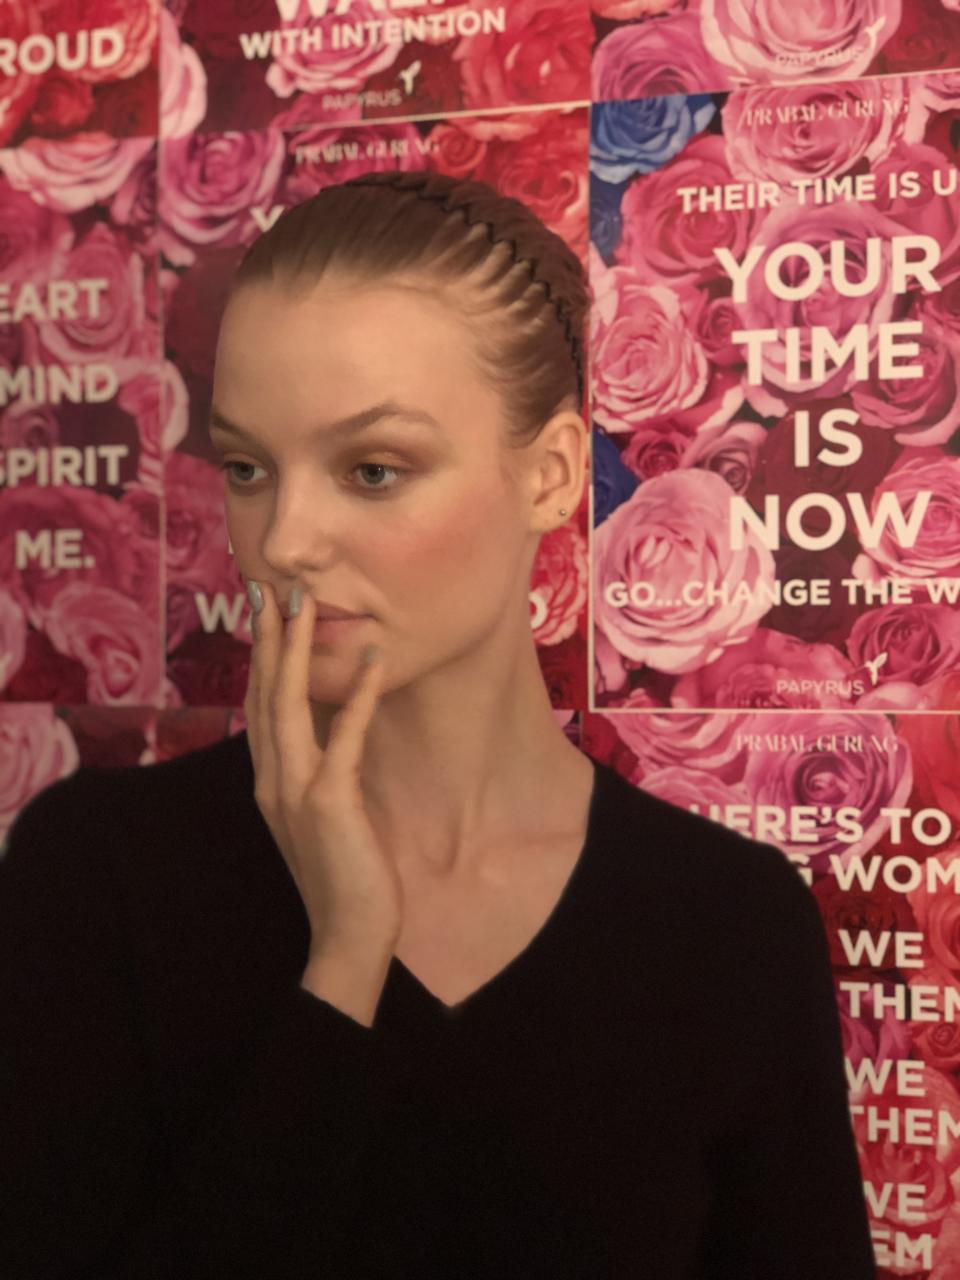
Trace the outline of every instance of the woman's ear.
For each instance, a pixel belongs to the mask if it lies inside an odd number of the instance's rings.
[[[531,513],[537,532],[546,532],[559,526],[579,507],[586,482],[589,457],[588,435],[584,421],[580,414],[571,409],[564,409],[554,414],[547,422],[533,443],[536,458],[530,469],[531,499]]]

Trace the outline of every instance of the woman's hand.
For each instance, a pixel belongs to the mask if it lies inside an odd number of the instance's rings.
[[[317,744],[308,696],[309,667],[316,610],[314,599],[304,592],[300,612],[285,624],[270,584],[261,584],[263,608],[254,614],[250,676],[244,706],[255,773],[255,799],[288,866],[305,907],[311,930],[310,960],[331,955],[381,954],[397,940],[402,916],[402,885],[391,858],[380,846],[364,810],[359,776],[364,740],[382,686],[383,662],[378,653],[371,664],[360,663],[347,699],[333,719],[325,749]]]

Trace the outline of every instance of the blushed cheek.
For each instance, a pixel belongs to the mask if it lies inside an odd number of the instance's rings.
[[[457,620],[447,615],[458,610],[465,616],[480,613],[494,601],[502,600],[505,578],[510,575],[515,548],[511,548],[509,519],[501,503],[496,509],[484,507],[473,494],[464,497],[462,503],[450,505],[443,513],[392,538],[383,550],[383,565],[390,565],[390,577],[377,576],[386,597],[393,599],[405,613],[415,600],[417,608],[449,622]],[[403,588],[398,593],[390,588],[390,578]]]

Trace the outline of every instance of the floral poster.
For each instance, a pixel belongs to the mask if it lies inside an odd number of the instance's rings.
[[[957,706],[951,674],[960,669],[960,293],[960,233],[955,111],[960,104],[960,77],[944,74],[658,98],[595,106],[591,142],[592,407],[595,451],[593,542],[594,691],[597,707],[941,710]]]
[[[234,0],[179,0],[173,7],[184,52],[180,53],[181,92],[196,98],[196,128],[217,131],[339,123],[585,102],[589,99],[591,28],[587,0],[333,0],[256,0],[239,6]]]
[[[764,4],[747,4],[732,0],[591,0],[595,44],[592,66],[592,101],[605,102],[701,91],[716,92],[751,86],[816,84],[914,72],[939,72],[960,67],[960,12],[954,0],[858,0],[852,3],[798,5],[795,0],[772,0]]]

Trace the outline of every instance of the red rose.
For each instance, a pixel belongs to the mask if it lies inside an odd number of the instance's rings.
[[[157,716],[155,728],[155,743],[153,757],[155,762],[169,760],[218,742],[230,735],[229,712],[225,709],[209,707],[186,707],[164,710]]]
[[[89,128],[106,132],[116,137],[155,135],[158,130],[159,76],[156,66],[149,66],[135,77],[98,86],[93,113]]]
[[[248,646],[222,632],[208,634],[195,630],[169,658],[167,666],[169,676],[187,706],[241,706],[245,697],[249,667],[250,651]]]
[[[48,31],[87,31],[108,27],[119,36],[122,46],[120,57],[101,66],[84,65],[71,72],[79,79],[91,82],[120,80],[134,76],[156,59],[161,0],[91,0],[58,0],[45,14],[45,24]]]
[[[16,134],[38,92],[40,78],[35,74],[24,72],[15,64],[14,74],[0,78],[0,146],[6,146]],[[38,7],[34,0],[6,0],[0,7],[0,38],[17,45],[29,35],[39,33],[43,27]]]
[[[507,31],[461,38],[452,56],[462,70],[464,103],[469,108],[537,105],[547,101],[571,101],[589,98],[592,30],[586,3],[571,3],[567,0],[513,0],[505,7]],[[471,0],[470,8],[487,9],[489,0]]]
[[[116,707],[78,706],[64,709],[62,717],[73,736],[79,750],[81,766],[133,767],[144,763],[143,757],[147,746],[147,728],[155,713],[150,707]]]
[[[232,278],[244,251],[241,246],[203,251],[189,269],[180,276],[169,300],[165,328],[165,339],[181,370],[205,378],[212,378],[214,353],[219,325]]]
[[[57,651],[43,632],[32,629],[27,630],[25,657],[0,697],[0,701],[32,703],[47,703],[55,705],[84,704],[87,700],[87,672],[81,662]]]
[[[830,494],[843,504],[848,492],[861,493],[867,505],[876,487],[884,478],[903,449],[892,437],[894,433],[880,431],[860,423],[843,423],[843,430],[858,436],[864,445],[859,460],[848,466],[830,466],[816,459],[817,448],[811,445],[811,465],[800,467],[795,464],[795,415],[791,411],[770,430],[760,448],[753,477],[746,496],[751,505],[762,512],[766,494],[780,494],[781,532],[790,503],[810,492]],[[812,442],[816,421],[828,410],[837,407],[849,408],[849,398],[842,397],[835,399],[809,402]],[[802,526],[812,535],[822,534],[828,526],[829,516],[825,511],[814,508],[805,513]],[[853,550],[856,546],[855,533],[849,532],[846,537]]]
[[[80,128],[90,117],[94,103],[93,91],[90,85],[65,74],[50,72],[41,81],[38,94],[30,113],[30,127],[32,132],[44,136],[57,137]]]
[[[513,122],[509,116],[492,119],[485,125],[488,147],[484,162],[476,174],[477,178],[487,182],[502,194],[516,198],[529,207],[585,261],[588,247],[588,174],[584,159],[587,147],[587,111],[582,108],[537,114],[537,130],[518,139],[511,136]]]

